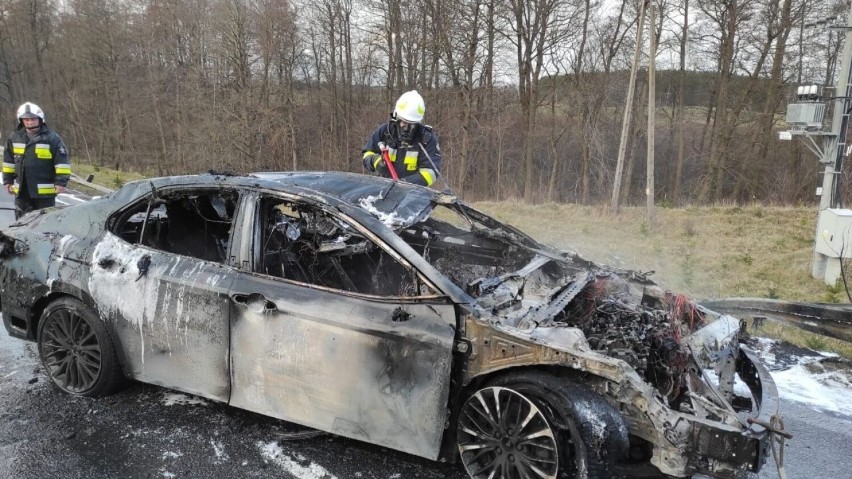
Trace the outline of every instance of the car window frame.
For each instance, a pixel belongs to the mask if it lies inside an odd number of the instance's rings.
[[[239,254],[232,259],[234,266],[247,273],[302,286],[344,295],[368,299],[398,302],[452,301],[440,288],[402,255],[353,217],[326,203],[314,200],[310,197],[276,190],[260,189],[244,195],[235,215],[235,221],[240,222],[240,226],[233,228],[238,236],[232,239],[231,249]],[[429,289],[433,293],[408,296],[371,294],[324,286],[267,274],[256,271],[262,247],[261,203],[265,198],[274,198],[279,200],[305,204],[317,209],[348,225],[371,241],[401,266],[409,274],[413,274],[420,285]]]
[[[235,235],[239,218],[240,207],[246,195],[244,188],[232,185],[172,185],[157,188],[151,183],[150,187],[133,200],[111,214],[107,219],[105,225],[105,230],[121,241],[135,246],[173,255],[180,256],[222,265],[233,266],[230,260],[233,254]],[[222,261],[216,261],[174,252],[143,244],[141,240],[147,228],[153,199],[157,196],[168,196],[176,191],[183,191],[190,195],[192,192],[231,191],[237,194],[236,203],[228,235],[229,242]],[[115,231],[116,227],[129,219],[128,213],[144,202],[148,204],[145,210],[145,218],[140,233],[140,240],[132,243],[128,241]]]

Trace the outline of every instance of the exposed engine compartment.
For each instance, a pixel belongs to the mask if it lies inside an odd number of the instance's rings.
[[[566,311],[564,324],[581,329],[592,348],[610,356],[624,360],[671,402],[676,400],[687,389],[683,376],[690,365],[690,353],[682,338],[695,331],[705,323],[704,315],[683,295],[668,295],[655,305],[639,304],[630,304],[630,299],[608,291],[607,283],[621,280],[613,275],[598,280],[585,289],[582,296]]]
[[[427,220],[410,227],[400,234],[440,271],[477,300],[479,306],[488,311],[502,324],[524,330],[547,326],[563,326],[581,329],[593,350],[625,361],[671,402],[676,402],[687,389],[685,374],[690,364],[690,353],[683,339],[706,323],[703,313],[685,296],[664,294],[645,277],[631,272],[605,270],[574,255],[562,256],[530,247],[515,232],[496,229],[487,224],[481,224],[468,211],[461,214],[463,221],[454,221],[448,212],[433,213]],[[654,289],[655,294],[643,294],[646,288]]]

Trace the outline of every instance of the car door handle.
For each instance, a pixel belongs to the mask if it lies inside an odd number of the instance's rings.
[[[109,257],[105,257],[100,259],[97,263],[98,266],[104,269],[109,269],[115,266],[116,262],[113,258]]]
[[[278,309],[276,304],[272,301],[268,300],[265,296],[259,293],[251,293],[249,294],[234,294],[230,296],[231,300],[236,304],[248,308],[254,312],[268,312],[275,311]]]
[[[142,256],[137,263],[137,266],[139,273],[135,281],[139,281],[142,277],[147,275],[149,268],[151,264],[151,256],[147,255]]]
[[[392,313],[391,320],[394,322],[402,322],[407,321],[411,318],[411,314],[409,313],[401,307],[397,307]]]

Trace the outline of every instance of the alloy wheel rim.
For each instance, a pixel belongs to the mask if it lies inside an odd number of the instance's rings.
[[[511,389],[499,387],[481,389],[467,400],[461,411],[458,428],[459,449],[463,464],[469,475],[474,478],[503,479],[539,478],[555,479],[559,468],[556,436],[542,411],[532,402],[524,396]]]
[[[65,309],[57,310],[47,318],[48,322],[43,330],[42,353],[43,362],[54,381],[64,389],[71,392],[77,393],[85,391],[93,387],[99,376],[102,364],[100,346],[95,332],[84,318],[77,312]]]

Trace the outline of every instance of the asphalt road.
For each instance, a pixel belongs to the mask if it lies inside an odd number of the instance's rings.
[[[807,406],[782,400],[781,410],[787,430],[795,436],[785,447],[785,470],[787,479],[848,479],[852,474],[852,418],[837,417],[830,414],[819,412]],[[773,479],[780,477],[773,463],[768,463],[759,475],[760,478]]]
[[[132,383],[119,394],[100,399],[74,398],[56,390],[40,367],[34,344],[11,338],[0,328],[0,478],[126,478],[271,477],[307,479],[354,478],[401,479],[410,478],[461,479],[466,477],[458,467],[432,462],[376,446],[312,431],[287,423],[154,386]],[[787,479],[817,478],[846,479],[852,469],[852,419],[828,415],[799,404],[781,401],[787,429],[795,435],[785,451]],[[772,479],[780,477],[770,461],[758,477]],[[11,211],[0,208],[0,228],[11,220]],[[11,207],[11,199],[4,191],[0,192],[0,207]]]

